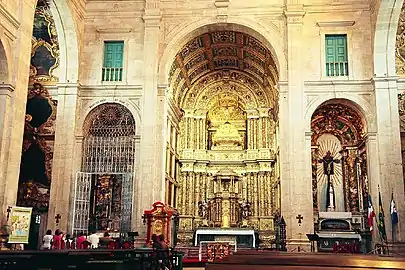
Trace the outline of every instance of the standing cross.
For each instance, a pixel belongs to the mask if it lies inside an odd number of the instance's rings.
[[[9,219],[10,213],[12,209],[12,207],[10,206],[8,206],[7,211],[7,222]]]
[[[60,218],[61,220],[61,216],[59,213],[55,216],[56,224],[59,224]]]
[[[298,221],[299,227],[301,225],[303,218],[300,213],[299,216],[298,214],[296,218]]]

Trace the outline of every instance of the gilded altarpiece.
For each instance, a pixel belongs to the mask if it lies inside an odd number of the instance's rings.
[[[311,123],[312,133],[312,169],[313,191],[313,204],[315,215],[320,211],[324,212],[327,211],[350,212],[356,215],[365,215],[367,210],[368,179],[367,176],[367,160],[365,139],[365,126],[363,120],[357,111],[343,104],[326,104],[319,107],[313,114]],[[334,163],[332,173],[329,168],[330,183],[333,187],[334,203],[331,203],[327,200],[321,199],[323,195],[329,196],[332,191],[328,186],[321,184],[327,180],[327,173],[323,168],[329,152],[330,160]],[[342,197],[338,195],[341,191]],[[365,224],[359,225],[362,228]],[[328,201],[328,205],[324,204]]]
[[[401,146],[402,160],[404,176],[405,176],[405,93],[403,92],[399,94],[398,95],[398,99],[399,105],[398,103],[399,111],[400,126]]]
[[[49,199],[51,179],[54,139],[55,135],[55,126],[57,102],[50,97],[48,91],[40,83],[35,83],[32,89],[29,90],[27,103],[23,143],[19,184],[18,193],[17,205],[33,207],[35,213],[47,212],[49,205]]]
[[[396,54],[395,52],[396,60],[396,73],[401,76],[405,76],[405,2],[402,7],[401,12],[399,18],[398,27],[396,37]]]
[[[169,73],[169,101],[172,108],[177,108],[183,112],[179,121],[180,131],[180,143],[179,148],[181,171],[178,183],[177,207],[180,217],[178,240],[179,245],[191,245],[194,231],[201,227],[224,228],[252,228],[259,232],[261,246],[269,246],[274,238],[274,214],[279,212],[279,176],[277,143],[275,139],[278,122],[278,92],[275,86],[278,82],[277,67],[270,50],[257,39],[245,33],[228,30],[203,33],[186,43],[176,56]]]
[[[206,78],[204,85],[199,91],[200,95],[186,100],[186,107],[181,124],[181,158],[182,168],[180,180],[180,189],[177,206],[180,214],[179,245],[189,245],[195,230],[200,227],[233,228],[243,227],[252,228],[260,232],[262,246],[270,245],[274,239],[274,214],[279,204],[278,191],[279,187],[276,152],[275,135],[277,122],[271,102],[262,107],[260,102],[269,102],[265,98],[260,99],[257,92],[251,90],[246,83],[242,83],[243,75],[236,72],[219,72],[213,76],[221,79],[220,83],[215,80],[210,84],[206,84],[210,77]],[[238,77],[240,81],[234,79]]]

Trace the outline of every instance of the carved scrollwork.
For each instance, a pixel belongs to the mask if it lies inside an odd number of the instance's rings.
[[[405,2],[402,8],[399,19],[397,32],[396,37],[396,54],[395,52],[396,60],[396,73],[399,75],[405,75]]]
[[[314,112],[311,123],[311,127],[313,132],[312,140],[312,144],[315,145],[318,138],[325,133],[331,133],[339,138],[343,145],[348,146],[356,145],[362,141],[365,132],[364,121],[360,115],[354,110],[342,104],[329,104],[320,107]]]
[[[32,44],[31,56],[30,77],[31,82],[37,81],[43,83],[54,83],[58,81],[58,79],[53,73],[55,69],[59,66],[59,59],[60,51],[55,23],[48,3],[44,0],[39,0],[36,7],[34,20]]]

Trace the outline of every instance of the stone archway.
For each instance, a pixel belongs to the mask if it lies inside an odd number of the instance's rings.
[[[104,103],[92,109],[87,116],[83,124],[83,139],[81,163],[81,168],[77,175],[74,187],[76,197],[73,200],[72,208],[70,212],[72,216],[72,233],[95,231],[104,231],[110,229],[115,231],[126,232],[131,231],[131,227],[133,208],[133,182],[135,171],[135,139],[136,131],[135,120],[130,110],[120,103]],[[76,211],[76,209],[83,209],[83,211]]]
[[[0,41],[0,83],[3,84],[8,84],[9,82],[9,66],[7,57],[5,49],[3,45],[2,41]]]
[[[278,67],[272,51],[258,39],[246,33],[222,26],[216,29],[213,24],[209,31],[198,31],[199,34],[186,41],[176,55],[169,72],[169,90],[167,94],[169,101],[169,131],[166,161],[166,202],[176,207],[180,214],[179,245],[187,245],[196,230],[205,226],[229,228],[247,227],[259,231],[263,246],[269,246],[274,234],[275,217],[280,211],[279,183],[276,132],[278,124],[278,93],[276,86],[279,79]]]
[[[368,207],[367,200],[370,188],[368,180],[368,175],[366,123],[363,115],[356,107],[353,103],[347,100],[336,99],[332,99],[325,102],[318,107],[312,115],[311,124],[312,135],[311,139],[312,163],[313,203],[314,213],[327,212],[349,212],[361,221],[351,225],[363,233],[369,228],[365,227],[367,217],[365,214]],[[319,225],[316,221],[315,228],[317,231]]]

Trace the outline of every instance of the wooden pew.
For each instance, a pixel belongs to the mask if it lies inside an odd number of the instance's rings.
[[[284,270],[299,270],[297,269],[307,270],[312,269],[317,270],[326,269],[330,270],[345,269],[359,270],[394,269],[405,269],[405,258],[397,257],[380,256],[370,255],[336,254],[306,253],[285,253],[261,251],[244,251],[241,253],[236,253],[218,262],[210,263],[206,266],[206,270],[215,270],[219,269],[224,270],[230,269],[235,270],[271,269]]]

